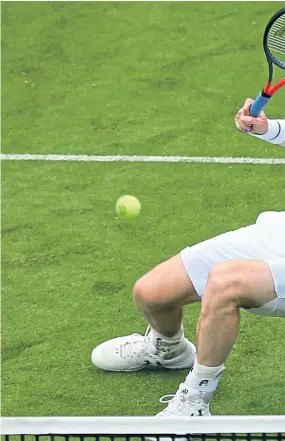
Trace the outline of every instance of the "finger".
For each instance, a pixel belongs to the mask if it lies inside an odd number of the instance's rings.
[[[235,122],[242,125],[246,125],[247,123],[248,122],[244,121],[244,117],[245,119],[244,115],[241,115],[237,114],[235,118]]]
[[[246,132],[250,130],[251,130],[251,126],[246,125],[240,122],[241,121],[237,118],[235,118],[235,123],[238,130],[242,132]]]
[[[235,123],[237,127],[241,125],[239,124],[241,124],[239,115],[237,114],[235,118]]]
[[[256,119],[252,117],[243,115],[242,115],[238,118],[240,118],[241,123],[245,124],[249,126],[254,124],[255,122],[256,124]]]
[[[239,132],[246,133],[250,131],[251,130],[245,129],[243,129],[239,127],[237,127],[237,129]]]
[[[243,108],[244,113],[247,115],[249,115],[249,111],[251,106],[254,101],[253,99],[249,98],[248,97],[245,101]]]
[[[252,125],[243,123],[240,119],[237,118],[236,120],[235,118],[235,122],[236,126],[244,130],[247,129],[245,130],[250,130],[252,127]]]
[[[241,116],[244,115],[245,115],[243,108],[242,108],[238,110],[237,115]]]

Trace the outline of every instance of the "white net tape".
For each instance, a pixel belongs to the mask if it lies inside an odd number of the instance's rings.
[[[210,434],[217,433],[266,433],[268,434],[285,432],[285,416],[223,416],[201,417],[179,417],[159,418],[142,416],[144,417],[30,417],[1,417],[1,434],[5,435],[28,434],[26,435],[65,434],[79,435],[122,434],[126,435],[147,434],[160,435],[174,433],[178,435],[204,433]]]

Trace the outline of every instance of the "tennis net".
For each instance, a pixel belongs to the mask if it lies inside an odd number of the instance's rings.
[[[108,441],[146,441],[150,439],[160,441],[212,440],[223,441],[234,441],[238,440],[251,441],[265,441],[269,440],[280,441],[285,440],[285,416],[214,416],[210,417],[171,417],[167,418],[145,417],[1,417],[1,433],[6,441]]]

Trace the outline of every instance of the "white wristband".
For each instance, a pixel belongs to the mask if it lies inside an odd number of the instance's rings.
[[[275,144],[281,144],[285,142],[285,120],[273,120],[267,119],[268,125],[268,129],[266,133],[262,135],[260,135],[249,133],[253,136],[257,138],[262,139],[270,143]]]

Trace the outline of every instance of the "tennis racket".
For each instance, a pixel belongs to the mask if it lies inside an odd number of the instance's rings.
[[[249,110],[250,116],[258,117],[261,112],[278,89],[285,85],[285,77],[278,81],[275,85],[271,85],[273,77],[273,64],[281,68],[281,69],[285,69],[285,8],[283,8],[272,17],[266,27],[263,39],[263,46],[269,68],[269,73],[268,80],[261,93],[257,97]]]

